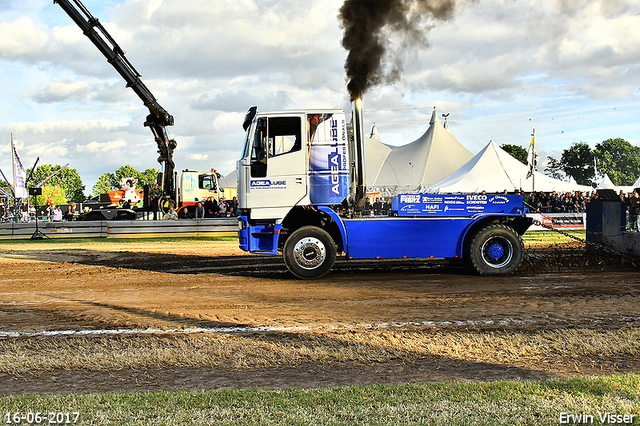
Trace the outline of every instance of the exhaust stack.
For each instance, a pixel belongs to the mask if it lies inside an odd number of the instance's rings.
[[[362,98],[356,98],[352,103],[352,138],[350,139],[349,150],[351,161],[350,201],[351,205],[355,211],[360,211],[363,209],[366,199],[365,168],[364,143],[363,113]]]

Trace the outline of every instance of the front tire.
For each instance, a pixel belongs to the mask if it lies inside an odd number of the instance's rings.
[[[285,264],[291,273],[297,277],[303,279],[316,279],[321,277],[328,273],[334,265],[336,257],[336,249],[334,241],[328,233],[322,229],[312,226],[305,226],[292,233],[287,239],[284,246],[283,255]]]
[[[518,234],[510,227],[503,225],[492,225],[481,229],[474,236],[469,246],[468,257],[469,266],[472,270],[481,275],[506,275],[515,272],[522,262],[524,253],[524,243]]]

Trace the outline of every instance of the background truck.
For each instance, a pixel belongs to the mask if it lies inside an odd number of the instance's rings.
[[[347,259],[440,257],[463,260],[473,271],[485,275],[513,273],[521,264],[524,248],[521,236],[531,224],[531,219],[525,217],[524,199],[520,195],[444,194],[400,194],[392,200],[392,217],[361,217],[361,212],[366,197],[361,99],[353,103],[351,124],[347,124],[346,115],[342,110],[308,110],[260,113],[253,106],[248,112],[243,124],[246,134],[243,154],[238,163],[239,243],[242,250],[259,254],[282,254],[286,265],[292,274],[303,279],[319,278],[331,270],[338,253],[343,253]]]
[[[126,178],[121,181],[122,188],[101,194],[90,201],[83,203],[83,206],[91,207],[92,211],[82,214],[81,220],[101,220],[105,219],[112,220],[125,219],[134,220],[139,212],[160,211],[166,210],[166,206],[159,204],[166,204],[175,207],[179,214],[188,217],[195,217],[195,206],[200,201],[204,201],[209,197],[213,197],[218,202],[224,195],[224,189],[220,184],[220,175],[213,169],[209,172],[203,172],[187,170],[183,170],[178,179],[179,185],[178,189],[175,193],[176,199],[164,198],[160,200],[155,200],[157,206],[146,205],[144,189],[135,189],[135,178]],[[126,204],[129,200],[131,207],[118,210],[130,210],[130,213],[118,212],[109,212],[122,202]],[[154,202],[153,197],[146,196],[150,205]]]
[[[167,127],[174,125],[174,117],[163,108],[143,82],[139,73],[125,56],[124,52],[98,20],[88,10],[80,0],[53,0],[64,10],[105,57],[126,82],[126,86],[131,88],[143,102],[150,112],[143,125],[150,128],[158,147],[158,161],[161,165],[161,172],[157,179],[165,202],[159,204],[161,210],[167,204],[179,209],[191,209],[195,204],[195,199],[200,200],[213,195],[218,201],[223,192],[219,184],[219,176],[215,170],[208,172],[199,172],[184,170],[181,175],[179,188],[175,187],[177,175],[173,158],[173,152],[178,144],[168,136]],[[132,211],[128,213],[110,211],[114,209],[102,209],[82,216],[86,219],[134,219],[137,215]],[[155,211],[156,207],[151,200],[146,199],[143,207],[137,210]],[[113,198],[99,200],[96,205],[114,200],[120,191],[114,191]]]

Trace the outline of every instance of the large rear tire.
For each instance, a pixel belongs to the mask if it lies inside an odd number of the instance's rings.
[[[473,237],[469,246],[468,255],[468,263],[470,268],[477,273],[481,275],[505,275],[510,274],[516,271],[522,262],[524,253],[524,243],[520,237],[513,228],[503,225],[496,224],[488,226],[479,230]]]
[[[291,273],[297,277],[303,279],[316,279],[321,277],[328,273],[334,265],[336,257],[336,249],[334,241],[328,233],[322,229],[314,226],[305,226],[292,233],[287,239],[284,246],[283,255],[285,264]]]

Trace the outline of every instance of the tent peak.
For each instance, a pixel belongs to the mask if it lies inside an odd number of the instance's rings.
[[[370,137],[371,138],[375,136],[379,136],[379,135],[376,124],[374,121],[371,132]]]
[[[435,106],[434,105],[430,123],[428,124],[432,125],[436,123],[440,123],[440,121],[438,118],[437,114],[437,110]]]

